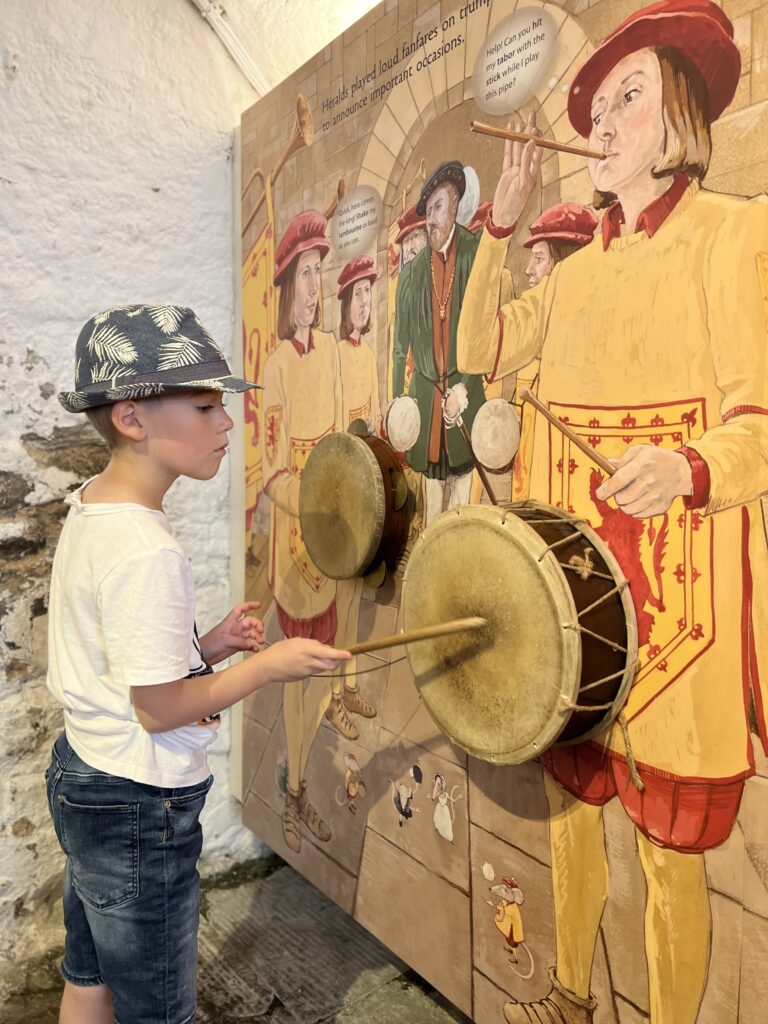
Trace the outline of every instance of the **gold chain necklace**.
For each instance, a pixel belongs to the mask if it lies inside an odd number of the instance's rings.
[[[455,273],[456,267],[456,263],[454,263],[448,285],[447,293],[443,302],[437,290],[434,273],[433,253],[430,253],[430,265],[432,285],[439,308],[440,321],[445,321],[448,302],[450,301]]]

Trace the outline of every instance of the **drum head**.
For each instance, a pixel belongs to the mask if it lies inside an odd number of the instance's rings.
[[[473,452],[477,461],[485,468],[494,472],[503,472],[510,467],[519,446],[520,438],[520,428],[518,419],[513,405],[503,398],[495,398],[484,403],[477,412],[472,426],[471,439]]]
[[[452,741],[472,755],[497,764],[518,764],[537,756],[555,740],[570,716],[569,706],[578,693],[581,664],[581,649],[577,632],[562,625],[577,622],[572,596],[555,561],[545,556],[546,543],[518,517],[494,506],[463,506],[441,514],[416,541],[404,577],[401,606],[402,629],[407,630],[466,616],[482,616],[489,625],[476,633],[443,637],[410,645],[408,655],[416,686],[436,724]]]
[[[381,540],[384,524],[385,496],[381,470],[372,449],[361,439],[349,433],[334,433],[320,440],[309,456],[301,480],[299,500],[299,515],[302,534],[309,556],[322,573],[333,579],[348,579],[361,575],[373,558]]]
[[[418,439],[421,427],[421,419],[417,401],[413,398],[405,395],[394,399],[387,408],[385,415],[385,431],[390,444],[395,451],[402,452],[409,451]]]

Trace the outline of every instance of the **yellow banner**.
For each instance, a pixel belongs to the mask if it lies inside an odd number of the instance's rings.
[[[276,326],[276,291],[272,281],[275,265],[275,227],[272,190],[269,178],[265,181],[266,195],[266,223],[260,235],[242,266],[243,362],[245,379],[260,382],[265,361],[277,345]],[[256,508],[263,488],[262,467],[263,441],[260,434],[261,391],[252,390],[245,393],[244,416],[244,443],[246,486],[245,506],[247,523]]]

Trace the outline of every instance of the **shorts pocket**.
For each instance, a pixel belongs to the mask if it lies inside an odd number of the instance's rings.
[[[137,897],[139,890],[139,803],[113,804],[76,804],[61,793],[57,798],[62,846],[70,859],[74,887],[82,900],[96,909],[106,909],[123,904]]]

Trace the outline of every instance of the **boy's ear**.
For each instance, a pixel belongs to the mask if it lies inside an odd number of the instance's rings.
[[[134,441],[142,441],[146,435],[146,431],[141,414],[139,403],[129,400],[115,402],[112,408],[112,423],[119,435]]]

